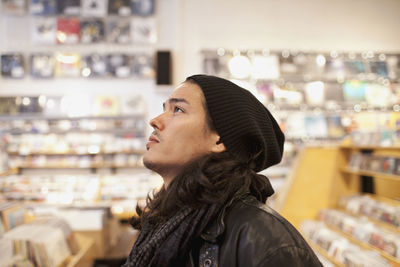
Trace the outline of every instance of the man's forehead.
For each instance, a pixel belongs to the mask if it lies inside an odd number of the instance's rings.
[[[171,94],[166,101],[167,102],[171,103],[172,102],[185,102],[185,103],[190,105],[194,105],[198,102],[199,103],[201,103],[203,97],[202,92],[200,88],[193,84],[183,83],[175,89],[174,90]]]

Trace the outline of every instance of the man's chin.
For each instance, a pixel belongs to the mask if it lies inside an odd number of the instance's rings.
[[[146,159],[146,157],[144,157],[142,161],[143,161],[143,165],[147,168],[151,170],[152,170],[153,164],[150,160]]]
[[[158,172],[159,168],[160,168],[159,164],[158,164],[155,162],[147,158],[146,155],[145,155],[143,159],[143,164],[146,168],[156,172]]]

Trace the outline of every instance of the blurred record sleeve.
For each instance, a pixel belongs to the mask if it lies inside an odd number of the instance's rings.
[[[141,54],[137,54],[132,56],[132,64],[131,66],[132,70],[132,74],[134,77],[141,78],[153,78],[155,75],[155,73],[153,61],[153,57],[150,55]]]
[[[5,54],[1,55],[1,74],[3,77],[10,78],[16,78],[14,79],[23,78],[25,74],[24,58],[22,54],[16,53],[8,53],[10,54]]]
[[[47,17],[33,17],[31,20],[31,41],[33,44],[48,45],[52,45],[56,43],[56,39],[57,25],[56,20],[55,18]]]
[[[57,43],[62,44],[75,44],[79,43],[80,37],[80,22],[78,19],[72,18],[58,18],[57,23]]]
[[[2,0],[1,3],[1,9],[3,14],[16,15],[22,15],[26,14],[26,0]]]
[[[94,19],[88,20],[90,19],[86,19],[81,21],[81,42],[84,43],[95,43],[100,42],[104,40],[104,23],[102,20],[98,19]]]
[[[135,15],[144,16],[149,16],[154,14],[155,7],[155,3],[154,0],[131,0],[132,13]]]
[[[0,114],[10,115],[17,114],[18,112],[18,108],[15,97],[0,97]]]
[[[55,56],[56,62],[55,75],[59,77],[79,77],[80,75],[80,71],[81,57],[79,54],[69,53],[57,53]]]
[[[30,10],[31,14],[36,15],[53,15],[57,14],[57,0],[31,0],[30,6]]]
[[[54,75],[55,61],[54,57],[50,54],[44,54],[38,53],[36,54],[32,54],[30,58],[31,76],[35,78],[52,78]]]
[[[130,66],[130,58],[128,55],[122,54],[112,54],[107,56],[107,68],[108,72],[114,76],[114,77],[123,78],[129,77],[131,75]]]
[[[130,19],[124,18],[112,18],[107,21],[107,41],[113,43],[126,44],[131,42],[131,40]]]
[[[81,7],[80,0],[58,0],[57,4],[58,8],[58,13],[61,14],[72,16],[80,15],[81,9]]]
[[[156,43],[157,39],[157,32],[156,23],[154,19],[152,18],[132,18],[131,23],[131,33],[132,41],[137,44],[152,44]]]
[[[109,0],[108,13],[112,15],[126,16],[130,16],[132,12],[131,11],[130,0]]]
[[[81,12],[82,16],[91,17],[103,17],[107,15],[108,4],[108,0],[81,0]]]
[[[106,57],[102,55],[98,54],[90,54],[92,55],[87,55],[83,57],[82,63],[81,74],[84,77],[105,77],[107,74],[107,64]]]

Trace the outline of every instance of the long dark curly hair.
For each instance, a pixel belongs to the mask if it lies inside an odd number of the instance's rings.
[[[249,168],[247,163],[241,163],[227,151],[219,153],[213,153],[200,158],[187,165],[178,176],[174,178],[167,188],[164,187],[159,191],[154,194],[152,198],[149,194],[146,200],[146,206],[142,208],[138,204],[136,207],[137,216],[132,217],[130,222],[134,228],[141,229],[144,223],[157,224],[165,221],[178,210],[184,207],[189,207],[198,208],[204,205],[208,205],[216,203],[224,203],[235,195],[243,195],[249,193],[253,195],[261,202],[265,202],[268,197],[273,194],[273,190],[267,177],[256,173]]]

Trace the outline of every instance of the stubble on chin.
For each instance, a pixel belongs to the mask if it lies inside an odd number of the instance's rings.
[[[155,171],[156,167],[156,164],[153,162],[149,160],[148,160],[144,157],[142,161],[143,161],[143,165],[148,169]]]

